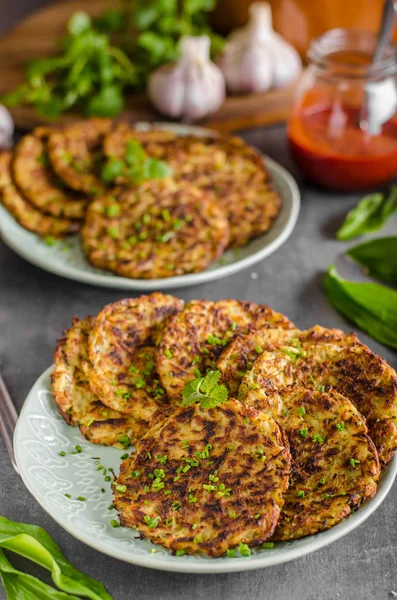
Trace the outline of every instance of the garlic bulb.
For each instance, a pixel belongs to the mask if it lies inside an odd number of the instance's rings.
[[[6,149],[11,146],[14,130],[14,123],[10,113],[4,105],[0,105],[0,150]]]
[[[181,119],[188,122],[200,119],[211,113],[215,112],[222,104],[225,98],[225,84],[224,77],[221,71],[209,58],[210,46],[210,38],[204,35],[198,37],[184,36],[181,40],[181,56],[176,63],[162,66],[151,74],[148,86],[148,93],[150,99],[158,111],[170,117]]]
[[[248,24],[243,28],[236,30],[231,34],[218,62],[224,74],[228,90],[232,93],[245,93],[266,91],[272,87],[280,87],[294,81],[300,73],[302,67],[299,53],[272,29],[271,6],[265,2],[260,2],[250,5],[250,19]]]

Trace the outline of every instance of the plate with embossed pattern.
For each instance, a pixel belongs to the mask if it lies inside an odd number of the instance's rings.
[[[380,505],[390,490],[397,473],[397,456],[384,468],[376,496],[367,501],[344,521],[326,531],[299,540],[275,544],[273,549],[253,550],[251,556],[235,558],[214,558],[199,556],[174,556],[168,551],[145,540],[140,540],[137,532],[127,528],[113,527],[111,522],[116,519],[115,510],[109,509],[112,499],[110,480],[111,469],[118,473],[123,450],[91,444],[82,437],[78,429],[68,426],[59,415],[54,402],[50,383],[51,367],[41,375],[28,395],[20,415],[14,435],[14,447],[18,468],[26,487],[48,514],[73,536],[90,546],[112,557],[141,566],[168,571],[198,573],[218,573],[250,570],[268,567],[295,559],[324,547],[352,531],[366,520]],[[80,447],[82,451],[76,452],[76,446]]]

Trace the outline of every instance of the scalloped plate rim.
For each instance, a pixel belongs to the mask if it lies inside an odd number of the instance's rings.
[[[160,570],[184,573],[221,573],[246,571],[273,566],[294,560],[324,547],[339,539],[355,529],[365,521],[380,505],[386,497],[390,490],[397,474],[397,454],[385,468],[381,477],[380,488],[375,497],[365,502],[356,512],[351,514],[347,519],[330,529],[315,535],[285,544],[276,544],[275,548],[262,553],[254,554],[248,558],[206,558],[196,562],[194,557],[171,557],[173,561],[161,559],[161,554],[153,554],[148,551],[146,555],[135,555],[127,550],[111,549],[103,545],[80,531],[77,526],[73,527],[66,520],[59,517],[52,508],[48,506],[43,498],[35,489],[31,479],[26,471],[21,441],[29,410],[33,407],[34,403],[39,403],[38,395],[41,390],[48,392],[50,376],[54,366],[51,366],[38,378],[29,393],[22,408],[14,434],[14,444],[16,459],[22,480],[29,491],[41,506],[60,526],[77,539],[98,551],[117,559],[139,566]],[[54,418],[65,427],[64,435],[77,431],[65,424],[59,415],[54,413]],[[91,444],[82,438],[82,442],[97,450],[104,447]],[[115,452],[120,450],[106,448]]]

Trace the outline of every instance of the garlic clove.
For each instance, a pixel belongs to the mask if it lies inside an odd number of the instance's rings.
[[[14,123],[11,115],[6,106],[0,105],[0,150],[8,149],[11,145],[14,132]]]
[[[150,99],[159,112],[173,118],[181,118],[187,122],[200,119],[217,110],[223,102],[226,94],[224,77],[220,69],[209,59],[210,43],[208,36],[186,36],[181,39],[181,56],[177,63],[164,66],[153,72],[149,80],[148,93]]]

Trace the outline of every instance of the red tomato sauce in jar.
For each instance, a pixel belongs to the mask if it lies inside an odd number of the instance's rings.
[[[360,108],[325,104],[303,106],[299,112],[292,115],[288,127],[288,135],[291,151],[297,164],[307,176],[320,185],[334,190],[349,191],[365,189],[384,183],[397,175],[397,117],[395,116],[383,124],[381,134],[371,135],[361,130],[358,125],[360,116]]]

